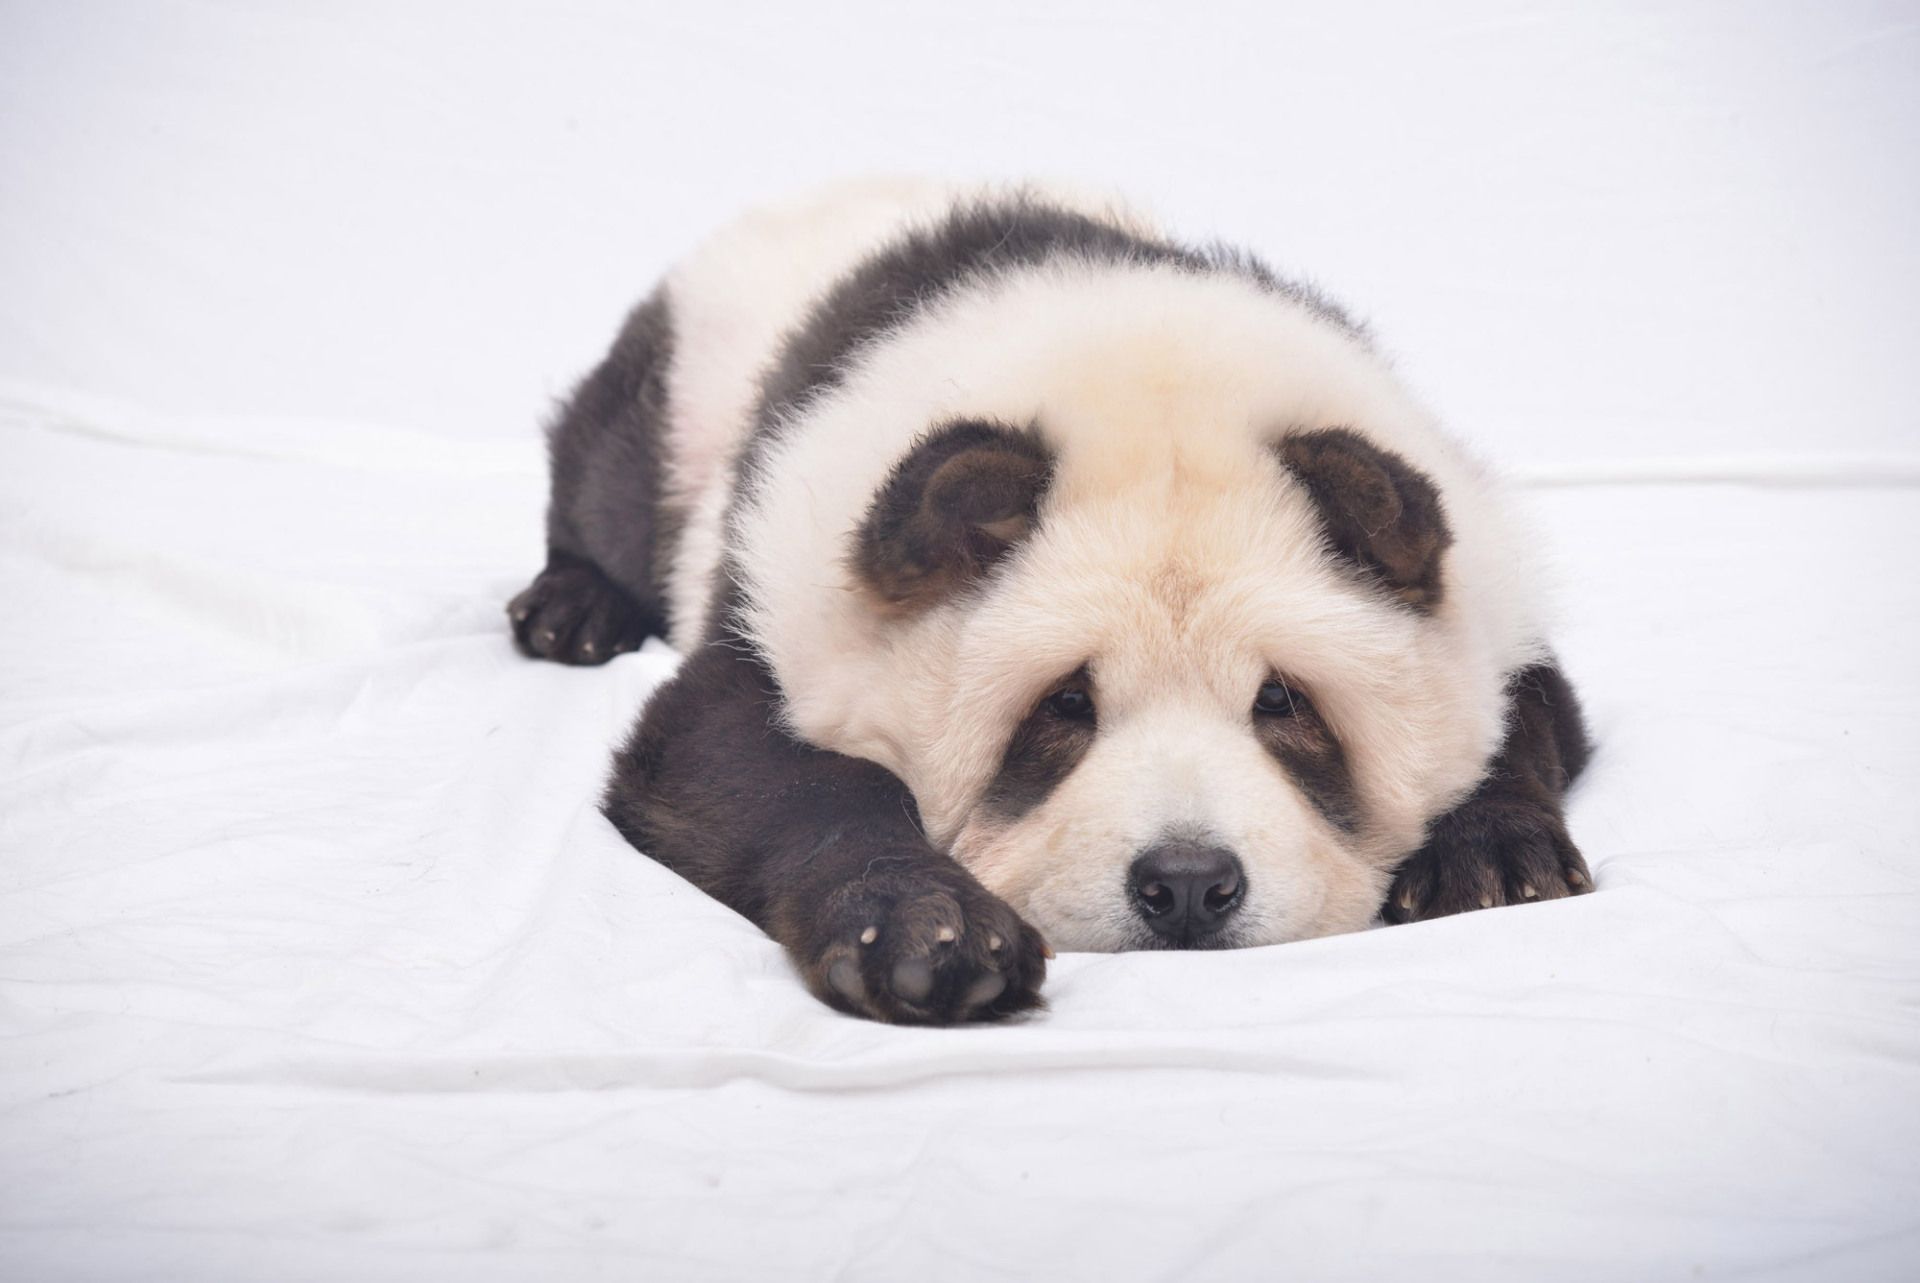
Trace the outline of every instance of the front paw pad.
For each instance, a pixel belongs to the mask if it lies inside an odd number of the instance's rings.
[[[1406,923],[1500,905],[1561,898],[1590,892],[1594,886],[1586,864],[1556,812],[1523,802],[1471,801],[1437,821],[1426,845],[1406,861],[1397,872],[1380,914],[1389,923]]]
[[[901,1024],[948,1024],[999,1019],[1037,1006],[1048,950],[1043,940],[1005,903],[969,880],[871,876],[836,893],[822,917],[810,957],[800,964],[810,990],[832,1006],[864,1017]]]

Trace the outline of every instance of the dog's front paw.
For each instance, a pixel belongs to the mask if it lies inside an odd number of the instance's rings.
[[[1388,923],[1406,923],[1500,905],[1561,898],[1591,891],[1594,883],[1558,812],[1523,800],[1471,800],[1436,822],[1426,844],[1398,869],[1381,912]]]
[[[1043,939],[1009,907],[956,865],[950,871],[914,861],[915,867],[899,872],[884,871],[884,861],[858,881],[834,890],[793,953],[809,989],[839,1010],[891,1023],[944,1025],[1001,1019],[1036,1007],[1050,952]]]
[[[570,664],[591,665],[603,663],[618,653],[637,649],[648,635],[661,632],[661,623],[590,561],[557,552],[530,586],[509,602],[508,614],[516,643],[524,654]]]

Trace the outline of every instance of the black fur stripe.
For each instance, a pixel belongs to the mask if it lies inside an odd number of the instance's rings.
[[[1188,272],[1230,274],[1299,302],[1351,334],[1364,338],[1364,331],[1341,310],[1308,287],[1282,279],[1252,255],[1225,247],[1194,248],[1130,231],[1029,195],[961,204],[938,225],[907,234],[873,253],[829,291],[786,339],[763,381],[755,422],[735,466],[736,485],[727,524],[741,502],[741,479],[757,475],[759,462],[793,409],[842,383],[861,349],[912,317],[918,310],[976,281],[1068,255],[1103,262],[1170,265]],[[729,551],[705,634],[710,638],[729,636],[738,607],[739,579]]]

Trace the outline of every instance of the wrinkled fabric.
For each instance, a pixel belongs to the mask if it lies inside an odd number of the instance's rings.
[[[255,421],[184,423],[13,384],[0,391],[0,568],[16,615],[1,637],[0,756],[0,1259],[11,1277],[1023,1277],[1040,1261],[1058,1278],[1309,1277],[1681,1277],[1690,1272],[1898,1278],[1915,1259],[1920,1142],[1920,802],[1916,802],[1920,583],[1908,570],[1920,509],[1908,486],[1556,480],[1524,490],[1568,586],[1561,658],[1586,695],[1600,749],[1571,809],[1598,894],[1290,945],[1211,955],[1063,955],[1052,966],[1045,1014],[1007,1027],[909,1031],[848,1020],[815,1003],[757,929],[624,845],[593,806],[609,750],[677,660],[657,643],[590,671],[525,661],[510,649],[500,606],[539,562],[539,452],[387,432],[363,450],[347,430]]]
[[[1909,4],[1516,0],[1292,6],[1248,3],[898,4],[231,5],[184,0],[7,6],[0,42],[0,1279],[281,1280],[1807,1280],[1920,1278],[1920,361],[1919,34]],[[594,809],[609,750],[677,660],[657,643],[592,671],[526,662],[508,646],[502,607],[542,563],[543,462],[533,425],[595,359],[648,281],[743,204],[836,176],[905,170],[1114,183],[1185,236],[1240,241],[1349,304],[1443,419],[1516,475],[1562,581],[1557,645],[1601,744],[1570,817],[1600,884],[1596,895],[1228,955],[1060,956],[1038,1018],[1001,1028],[901,1031],[820,1008],[759,931],[624,845]]]

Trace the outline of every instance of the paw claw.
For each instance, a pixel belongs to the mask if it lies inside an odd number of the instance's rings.
[[[835,1007],[858,1016],[903,1025],[945,1025],[1006,1019],[1042,1005],[1039,990],[1045,979],[1044,942],[1012,908],[979,885],[956,864],[916,859],[910,870],[895,872],[876,859],[865,877],[849,881],[820,905],[796,908],[795,920],[815,919],[807,941],[787,945],[810,989]]]
[[[1550,900],[1592,888],[1590,878],[1556,808],[1503,795],[1471,801],[1434,823],[1425,846],[1407,859],[1396,873],[1383,916],[1395,921],[1417,921],[1501,905]]]
[[[570,664],[599,665],[622,650],[637,648],[646,635],[663,631],[664,623],[657,612],[610,581],[598,567],[585,559],[554,551],[547,566],[526,589],[506,603],[511,630],[518,648],[530,657]]]

